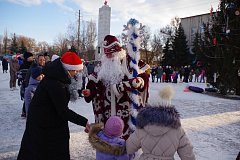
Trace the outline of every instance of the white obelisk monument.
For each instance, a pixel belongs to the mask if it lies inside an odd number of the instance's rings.
[[[110,29],[111,13],[111,9],[107,3],[107,1],[105,0],[104,5],[100,8],[99,9],[98,27],[98,43],[97,48],[95,54],[95,60],[100,60],[101,56],[103,52],[103,47],[102,49],[103,41],[105,36],[110,34]]]

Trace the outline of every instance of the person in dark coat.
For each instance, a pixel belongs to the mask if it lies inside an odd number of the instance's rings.
[[[25,80],[25,87],[27,87],[28,86],[31,75],[32,68],[34,68],[38,66],[42,67],[43,69],[44,67],[46,63],[46,62],[45,58],[43,54],[39,54],[37,57],[37,59],[33,61],[33,62],[28,70],[28,72],[27,73],[24,82]]]
[[[69,121],[78,125],[86,127],[84,131],[88,132],[90,128],[88,121],[86,118],[76,113],[68,108],[68,104],[70,99],[70,93],[69,86],[71,83],[71,78],[79,72],[83,67],[81,59],[75,53],[71,52],[66,52],[62,57],[50,63],[45,67],[44,74],[45,76],[38,86],[33,97],[29,107],[26,128],[22,139],[21,146],[17,159],[18,160],[70,160],[69,145],[70,134],[69,132],[68,121]]]
[[[45,52],[44,55],[45,62],[47,65],[50,61],[51,62],[50,56],[48,52]]]
[[[8,62],[6,58],[3,58],[2,60],[2,64],[3,74],[4,72],[7,73],[8,69]]]
[[[151,70],[152,83],[153,81],[154,83],[155,79],[157,72],[157,66],[154,65]]]
[[[183,82],[188,83],[189,79],[190,70],[190,66],[185,66],[184,69],[184,78]]]
[[[28,71],[32,64],[34,59],[33,58],[33,54],[30,52],[25,52],[23,56],[24,56],[23,64],[21,64],[17,74],[18,76],[18,84],[20,87],[20,94],[21,100],[25,101],[24,100],[24,97],[25,89],[28,84],[28,82],[26,82],[26,76]],[[25,103],[23,102],[21,117],[24,118],[26,118]]]
[[[17,72],[20,66],[18,63],[18,61],[16,57],[16,55],[14,55],[10,61],[9,65],[10,67],[10,89],[11,91],[16,90],[17,90],[16,85],[17,76]]]

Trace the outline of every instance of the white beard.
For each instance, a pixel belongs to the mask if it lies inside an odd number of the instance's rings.
[[[117,83],[121,82],[124,77],[124,75],[121,64],[121,60],[119,56],[117,56],[117,53],[114,57],[110,58],[107,58],[105,54],[101,56],[103,57],[102,58],[101,62],[102,62],[100,69],[98,73],[98,80],[101,80],[104,84],[106,86],[110,86],[114,84],[119,84]]]

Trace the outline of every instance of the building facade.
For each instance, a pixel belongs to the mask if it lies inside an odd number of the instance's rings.
[[[211,17],[210,16],[209,12],[208,14],[205,14],[193,16],[189,17],[181,18],[181,23],[184,30],[185,35],[188,42],[188,46],[190,50],[190,53],[192,53],[193,43],[195,35],[198,31],[198,33],[203,35],[204,33],[204,29],[203,24],[209,22]]]
[[[98,43],[97,48],[95,54],[95,60],[100,60],[101,56],[103,52],[103,47],[102,49],[103,41],[105,36],[110,34],[110,30],[111,14],[111,9],[107,3],[107,1],[105,1],[103,6],[100,8],[99,9],[98,26]]]

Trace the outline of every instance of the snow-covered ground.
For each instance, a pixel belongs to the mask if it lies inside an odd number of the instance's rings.
[[[235,100],[223,99],[193,92],[183,92],[183,91],[187,85],[186,83],[179,83],[177,84],[170,84],[176,89],[176,94],[172,102],[181,113],[183,126],[192,142],[197,160],[234,160],[240,150],[240,100]],[[9,86],[9,73],[2,73],[2,70],[0,66],[0,160],[16,160],[25,126],[26,120],[20,117],[23,102],[20,100],[19,89],[14,91],[10,91]],[[90,160],[95,159],[95,152],[91,147],[87,139],[87,134],[84,132],[82,127],[69,123],[71,132],[70,147],[71,160]],[[81,97],[76,103],[70,103],[69,105],[71,109],[88,118],[91,123],[95,121],[94,120],[91,104],[86,103]],[[150,102],[154,102],[159,101],[158,93],[161,87],[167,84],[165,83],[150,83]],[[204,88],[206,84],[200,83],[189,83],[189,85],[196,85]],[[176,159],[180,158],[176,155]]]

